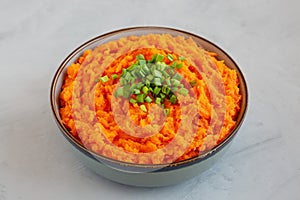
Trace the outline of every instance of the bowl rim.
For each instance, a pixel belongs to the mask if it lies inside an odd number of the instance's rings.
[[[196,163],[200,162],[213,156],[230,142],[236,134],[243,123],[248,109],[248,90],[246,81],[244,76],[241,70],[237,64],[232,58],[232,57],[216,44],[199,35],[186,31],[180,29],[167,27],[157,26],[134,26],[115,30],[97,36],[85,42],[79,46],[68,55],[59,66],[55,73],[51,82],[50,89],[50,105],[54,119],[64,136],[75,148],[87,156],[96,161],[101,162],[94,157],[100,157],[101,160],[105,160],[115,165],[125,167],[127,171],[132,172],[136,172],[136,169],[146,168],[157,169],[151,171],[165,171],[174,170],[186,166],[192,165]],[[171,31],[191,36],[202,40],[220,51],[232,62],[235,67],[235,69],[238,73],[240,81],[243,82],[245,94],[243,96],[245,102],[244,109],[241,109],[239,115],[241,115],[234,128],[232,129],[230,134],[221,142],[206,152],[202,153],[198,156],[181,161],[168,164],[143,164],[131,163],[117,160],[101,155],[95,153],[89,150],[80,143],[66,128],[61,122],[59,112],[55,110],[57,106],[55,94],[56,94],[56,86],[58,82],[60,76],[67,64],[76,54],[84,49],[90,45],[98,41],[113,35],[118,34],[125,32],[134,31],[134,30],[141,31],[151,31],[155,30],[162,31]],[[118,166],[116,170],[120,170]]]

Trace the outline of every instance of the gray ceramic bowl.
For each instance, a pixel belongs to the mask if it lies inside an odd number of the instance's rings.
[[[199,36],[183,31],[169,28],[157,27],[135,27],[115,31],[99,36],[83,44],[71,53],[61,64],[55,74],[51,85],[50,96],[51,107],[55,120],[63,135],[71,145],[79,159],[88,167],[100,175],[109,179],[123,184],[148,187],[163,186],[175,184],[185,181],[203,172],[213,165],[224,153],[241,126],[246,113],[248,95],[246,83],[242,73],[238,66],[228,54],[220,48],[211,42]],[[157,33],[159,34],[168,33],[175,36],[180,35],[186,37],[190,37],[198,44],[206,50],[218,53],[218,59],[224,60],[227,66],[237,71],[240,84],[240,93],[242,94],[241,109],[237,118],[237,124],[226,139],[209,151],[194,158],[187,160],[171,164],[167,166],[155,165],[142,165],[125,163],[100,156],[93,153],[88,150],[77,139],[72,136],[62,123],[59,113],[59,105],[58,98],[66,71],[68,66],[72,63],[87,49],[92,49],[100,44],[126,36],[135,35],[139,36],[148,33]]]

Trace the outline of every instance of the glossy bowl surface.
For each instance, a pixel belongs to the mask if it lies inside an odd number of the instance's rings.
[[[150,187],[172,185],[189,179],[199,174],[209,168],[218,160],[222,157],[226,150],[242,124],[246,114],[248,101],[248,93],[245,79],[239,67],[227,53],[215,44],[201,37],[191,33],[171,28],[157,27],[134,27],[118,30],[104,34],[94,38],[84,43],[67,56],[65,60],[61,63],[54,76],[51,84],[50,93],[50,101],[54,119],[62,134],[67,139],[74,149],[76,154],[83,163],[98,174],[109,179],[120,183],[129,185]],[[236,125],[229,136],[222,142],[207,152],[191,159],[171,164],[167,166],[155,165],[144,165],[125,163],[94,154],[85,148],[77,139],[72,136],[62,123],[59,112],[59,95],[68,66],[72,63],[87,49],[92,49],[101,44],[124,37],[134,35],[139,36],[150,33],[163,34],[167,33],[175,36],[180,35],[186,37],[190,37],[205,50],[217,53],[219,60],[224,60],[226,65],[230,68],[236,70],[240,83],[240,92],[242,96],[241,105],[241,109],[238,115]]]

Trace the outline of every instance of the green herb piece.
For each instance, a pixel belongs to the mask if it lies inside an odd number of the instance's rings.
[[[140,94],[142,92],[138,89],[133,89],[133,94]]]
[[[127,70],[123,68],[122,71],[122,76],[124,76],[126,74]]]
[[[160,96],[163,101],[166,97],[166,95],[162,93],[160,93]]]
[[[104,83],[108,81],[109,79],[107,75],[104,76],[99,78],[99,80],[100,80]]]
[[[161,104],[161,98],[157,97],[155,100],[156,105],[157,104]]]
[[[153,73],[154,76],[160,78],[162,78],[162,73],[160,71],[156,70],[154,70]]]
[[[195,86],[197,82],[195,81],[197,80],[193,80],[189,82],[191,86],[191,87]]]
[[[170,109],[168,108],[164,108],[164,110],[163,111],[165,116],[168,116],[170,113]]]
[[[163,61],[164,57],[163,55],[159,54],[157,54],[155,61],[158,62],[159,62]]]
[[[172,63],[171,67],[174,69],[176,68],[177,64],[177,62],[176,61]]]
[[[140,90],[141,90],[141,89],[144,85],[144,83],[140,82],[136,84],[135,87],[136,88]]]
[[[147,79],[145,82],[146,86],[149,88],[151,84],[151,82]]]
[[[172,86],[180,86],[181,84],[179,80],[175,79],[171,79],[170,81],[171,81]]]
[[[135,104],[137,101],[135,99],[131,98],[130,101],[131,104]]]
[[[183,67],[182,63],[178,64],[177,63],[176,68],[179,69]]]
[[[158,95],[161,89],[160,87],[155,87],[153,91],[153,93],[156,97]]]
[[[171,78],[174,79],[175,79],[179,81],[183,78],[182,77],[179,73],[177,73]]]
[[[140,103],[144,103],[144,94],[138,94],[136,97],[137,102]]]
[[[179,60],[182,61],[186,60],[185,59],[185,57],[181,56],[179,56]]]
[[[137,60],[145,60],[145,58],[143,54],[139,54],[136,56]]]
[[[165,86],[163,86],[162,89],[162,93],[167,94],[168,95],[170,91],[170,88]]]
[[[116,74],[112,74],[111,76],[112,80],[114,80],[118,78],[118,75]]]
[[[167,55],[168,60],[172,62],[173,60],[173,56],[170,54]]]
[[[152,57],[152,59],[148,62],[152,63],[155,63],[157,55],[158,54],[154,54]]]
[[[147,88],[149,87],[145,86],[142,88],[142,90],[144,94],[148,94],[149,89]]]
[[[148,103],[152,102],[152,101],[151,97],[147,96],[145,99],[146,102]]]
[[[181,88],[179,91],[179,93],[185,96],[188,94],[188,90],[185,88]]]
[[[174,95],[173,94],[170,98],[170,102],[173,104],[175,104],[177,101],[177,97]]]
[[[141,106],[140,104],[140,108],[143,112],[147,112],[147,109],[145,105],[143,103]]]
[[[150,74],[150,76],[149,74],[146,78],[151,81],[152,79],[153,81],[154,76]]]
[[[162,85],[161,80],[160,78],[154,78],[153,83],[157,86],[161,86]]]
[[[171,86],[171,84],[170,79],[165,79],[166,84],[167,86]]]
[[[146,64],[146,60],[138,60],[138,63],[141,65],[145,65]]]

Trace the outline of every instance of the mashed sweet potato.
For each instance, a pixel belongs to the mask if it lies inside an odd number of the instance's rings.
[[[240,109],[241,96],[239,92],[239,82],[236,71],[229,68],[225,65],[224,61],[218,60],[215,53],[206,51],[199,47],[192,39],[179,36],[175,37],[167,34],[151,34],[140,36],[130,36],[102,44],[93,49],[87,50],[68,68],[60,94],[60,113],[62,122],[72,135],[78,139],[89,149],[98,154],[114,159],[126,162],[144,164],[157,164],[185,160],[196,156],[203,152],[208,151],[227,137],[236,124],[236,117]],[[114,91],[118,87],[122,69],[126,69],[137,61],[135,57],[142,53],[148,61],[155,54],[164,55],[164,63],[171,65],[171,61],[167,59],[167,55],[172,55],[173,59],[182,63],[182,67],[176,70],[187,83],[194,80],[195,84],[188,93],[195,95],[197,104],[190,104],[193,95],[187,95],[181,103],[172,104],[166,100],[164,106],[170,108],[170,114],[166,116],[159,114],[162,109],[150,109],[155,107],[155,102],[145,103],[148,112],[142,111],[138,104],[132,104],[114,96]],[[137,137],[128,133],[142,131],[156,131],[156,133],[146,137]],[[193,132],[194,134],[191,140],[186,139],[185,136],[177,137],[179,129],[185,132]],[[172,150],[164,151],[164,147],[177,138]],[[94,80],[104,75],[108,77],[108,81],[103,82]],[[189,117],[189,124],[183,116],[184,112]],[[179,56],[185,56],[184,60],[179,61]],[[111,78],[114,74],[119,76],[115,79]],[[182,145],[188,141],[188,146]],[[211,87],[212,83],[217,86]],[[176,151],[182,152],[177,155]],[[126,121],[123,116],[127,116]]]

